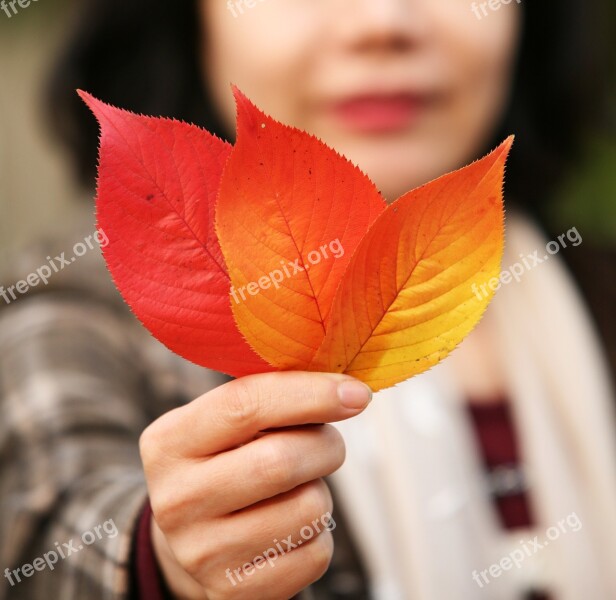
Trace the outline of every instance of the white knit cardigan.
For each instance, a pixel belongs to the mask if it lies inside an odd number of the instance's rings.
[[[525,274],[519,283],[512,282],[500,289],[489,309],[491,325],[497,329],[498,351],[505,366],[506,381],[525,466],[531,481],[530,497],[538,522],[533,532],[518,532],[515,537],[500,528],[494,509],[482,483],[483,471],[470,424],[447,360],[430,371],[378,394],[363,415],[337,425],[347,442],[347,460],[332,479],[367,567],[375,600],[518,600],[532,584],[551,591],[557,600],[616,600],[616,462],[614,405],[603,357],[585,309],[558,257],[554,256]],[[541,254],[546,242],[534,227],[519,216],[508,217],[504,268],[537,249]],[[503,565],[498,569],[481,576],[492,564]],[[519,566],[510,566],[505,557],[515,557]]]

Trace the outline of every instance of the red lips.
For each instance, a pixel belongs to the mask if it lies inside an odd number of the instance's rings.
[[[405,93],[385,95],[370,95],[358,96],[335,104],[333,108],[334,115],[346,126],[360,131],[377,133],[400,130],[410,126],[419,115],[425,101],[420,96]]]

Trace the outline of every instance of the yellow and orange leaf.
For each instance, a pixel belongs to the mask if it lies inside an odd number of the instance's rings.
[[[310,369],[346,373],[366,382],[374,391],[391,386],[433,366],[455,348],[477,323],[492,297],[473,292],[473,284],[479,285],[498,275],[503,248],[503,221],[502,184],[506,158],[513,141],[511,137],[489,155],[467,167],[446,175],[403,196],[390,206],[376,221],[360,244],[345,273],[333,304],[325,338],[311,365]]]

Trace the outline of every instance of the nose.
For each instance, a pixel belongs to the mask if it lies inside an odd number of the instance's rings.
[[[350,0],[345,3],[347,10],[338,26],[339,40],[355,51],[374,53],[381,53],[404,52],[418,43],[426,30],[427,25],[424,12],[421,8],[421,1],[413,0]]]

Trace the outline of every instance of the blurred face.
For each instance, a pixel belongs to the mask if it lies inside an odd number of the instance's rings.
[[[522,9],[516,1],[485,13],[466,0],[241,0],[200,0],[204,33],[204,68],[210,90],[230,130],[234,131],[235,109],[229,83],[236,83],[260,108],[277,119],[316,135],[362,168],[390,201],[412,188],[475,159],[489,141],[504,110],[509,91]]]

